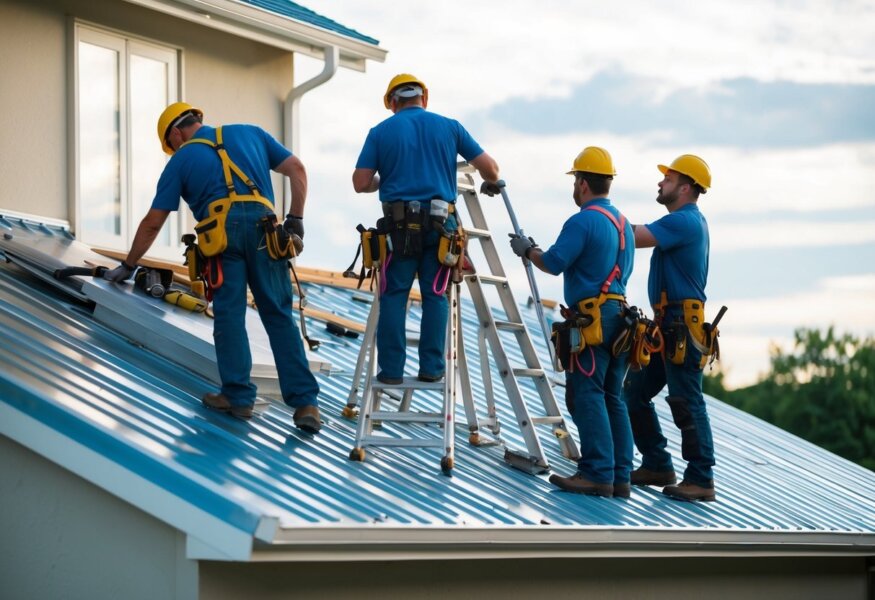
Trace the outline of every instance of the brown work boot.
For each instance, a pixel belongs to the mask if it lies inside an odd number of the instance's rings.
[[[253,409],[252,405],[248,406],[235,406],[231,404],[229,400],[224,394],[218,393],[206,393],[202,399],[202,404],[211,409],[221,412],[228,413],[232,416],[242,420],[248,420],[252,417]]]
[[[631,472],[631,484],[640,486],[649,485],[664,487],[665,486],[675,484],[677,480],[676,475],[674,471],[655,471],[647,469],[643,467],[639,467]]]
[[[595,483],[588,480],[579,474],[568,477],[563,477],[555,474],[550,476],[549,481],[563,490],[576,493],[606,497],[612,497],[614,490],[613,484],[609,483]]]
[[[318,407],[314,405],[305,405],[297,408],[294,413],[293,419],[296,426],[304,431],[314,434],[318,433],[321,428],[321,422],[320,413]]]
[[[681,499],[691,501],[701,500],[702,501],[716,501],[716,493],[714,487],[704,487],[686,481],[682,481],[677,485],[673,485],[667,486],[663,489],[663,493],[673,498]]]
[[[619,483],[614,482],[613,487],[613,498],[630,498],[631,494],[631,485],[629,482]]]

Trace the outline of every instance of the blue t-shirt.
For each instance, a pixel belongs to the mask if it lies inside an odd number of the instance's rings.
[[[695,204],[687,204],[678,210],[669,214],[646,226],[658,242],[652,253],[648,286],[648,293],[651,305],[655,306],[659,301],[661,291],[666,290],[668,302],[677,302],[686,299],[698,299],[705,303],[706,297],[705,290],[707,279],[709,259],[709,233],[706,220]]]
[[[210,202],[228,196],[221,161],[215,148],[199,143],[191,143],[183,146],[171,157],[160,176],[152,208],[173,211],[178,210],[180,196],[185,200],[197,220],[203,219],[208,213],[207,208]],[[239,124],[222,126],[223,142],[230,158],[256,185],[260,193],[273,202],[274,196],[270,171],[289,157],[292,153],[259,126]],[[193,137],[216,141],[216,129],[209,126],[201,126]],[[240,194],[251,194],[244,182],[232,175],[236,191]]]
[[[355,167],[376,170],[380,177],[379,198],[384,202],[401,200],[410,201],[422,201],[438,198],[454,202],[457,196],[457,156],[461,155],[466,160],[471,160],[482,154],[483,150],[459,122],[428,111],[420,107],[409,107],[399,111],[370,130]]]
[[[627,219],[625,226],[625,249],[619,253],[619,232],[612,222],[603,214],[587,207],[598,206],[609,211],[619,222],[621,215],[608,198],[597,198],[583,205],[580,210],[566,221],[557,240],[542,256],[542,260],[549,271],[555,274],[564,273],[564,297],[567,304],[572,306],[583,299],[598,296],[602,285],[617,263],[622,271],[613,281],[608,292],[625,295],[627,282],[633,269],[634,257],[634,240],[632,228]]]

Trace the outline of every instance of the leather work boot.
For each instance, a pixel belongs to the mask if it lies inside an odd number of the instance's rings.
[[[614,483],[613,488],[613,498],[630,498],[631,494],[631,485],[628,481],[624,483]]]
[[[308,433],[315,434],[319,432],[321,428],[321,422],[320,413],[318,407],[314,405],[307,405],[296,408],[293,417],[294,424],[299,428]]]
[[[221,412],[227,413],[236,418],[243,420],[249,420],[252,416],[253,410],[253,406],[233,406],[225,395],[218,393],[206,393],[202,399],[202,404],[211,409]]]
[[[563,490],[576,493],[606,497],[613,497],[614,485],[610,483],[595,483],[588,480],[579,474],[568,477],[563,477],[555,474],[550,476],[549,481]]]
[[[646,485],[661,486],[659,487],[675,484],[677,479],[674,471],[655,471],[647,469],[643,467],[639,467],[631,472],[631,484],[643,486]]]
[[[701,500],[702,501],[716,501],[716,493],[714,487],[703,487],[686,481],[682,481],[677,485],[666,486],[663,490],[664,494],[674,498],[691,501]]]

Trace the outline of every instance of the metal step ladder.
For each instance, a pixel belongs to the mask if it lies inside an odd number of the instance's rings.
[[[365,447],[435,447],[443,450],[440,462],[441,472],[450,476],[454,463],[454,438],[457,379],[456,360],[460,337],[459,281],[452,281],[448,287],[449,314],[447,328],[446,366],[443,381],[424,382],[415,377],[403,377],[401,384],[383,383],[377,379],[377,360],[376,331],[380,307],[380,268],[374,267],[374,300],[368,318],[364,337],[357,361],[350,393],[342,414],[347,418],[358,418],[355,445],[348,456],[352,461],[365,461]],[[442,403],[440,412],[424,412],[410,410],[414,392],[419,390],[433,390],[441,393]],[[397,410],[382,410],[383,396],[399,401]],[[409,426],[419,426],[419,437],[404,437],[404,433],[413,433]],[[428,425],[443,429],[440,437],[434,435],[434,431],[426,431]],[[389,433],[387,425],[393,423],[404,424]],[[361,410],[357,411],[362,381]]]
[[[474,169],[465,163],[459,163],[458,191],[464,200],[470,222],[465,225],[470,245],[475,238],[480,242],[486,265],[476,265],[481,269],[488,266],[488,272],[477,271],[464,273],[463,278],[467,285],[480,325],[478,336],[479,358],[485,393],[486,416],[478,415],[469,386],[463,386],[462,393],[470,435],[468,440],[475,445],[482,444],[481,430],[487,428],[497,437],[500,431],[499,419],[494,402],[492,368],[493,364],[504,387],[526,446],[525,453],[505,447],[505,460],[514,467],[532,473],[550,470],[535,426],[548,424],[559,443],[561,452],[567,458],[576,461],[580,456],[578,448],[570,435],[557,405],[551,380],[540,361],[509,285],[477,194],[472,174]],[[543,408],[543,416],[532,417],[519,380],[530,380]],[[503,321],[494,317],[485,293],[486,286],[496,290],[505,315]],[[518,347],[522,356],[523,364],[511,364],[501,332],[507,332],[503,338]],[[467,363],[458,370],[466,375],[462,379],[467,380]],[[464,352],[459,353],[464,363]]]

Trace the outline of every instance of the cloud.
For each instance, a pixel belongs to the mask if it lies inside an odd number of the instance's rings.
[[[726,79],[705,89],[688,87],[661,93],[661,80],[637,76],[621,71],[599,73],[589,81],[578,86],[566,98],[536,99],[511,99],[490,108],[484,116],[519,132],[546,134],[573,131],[602,131],[617,135],[645,135],[657,143],[735,146],[749,148],[782,148],[875,140],[875,115],[870,108],[875,102],[875,84],[802,83],[787,81],[759,81],[749,77]]]

